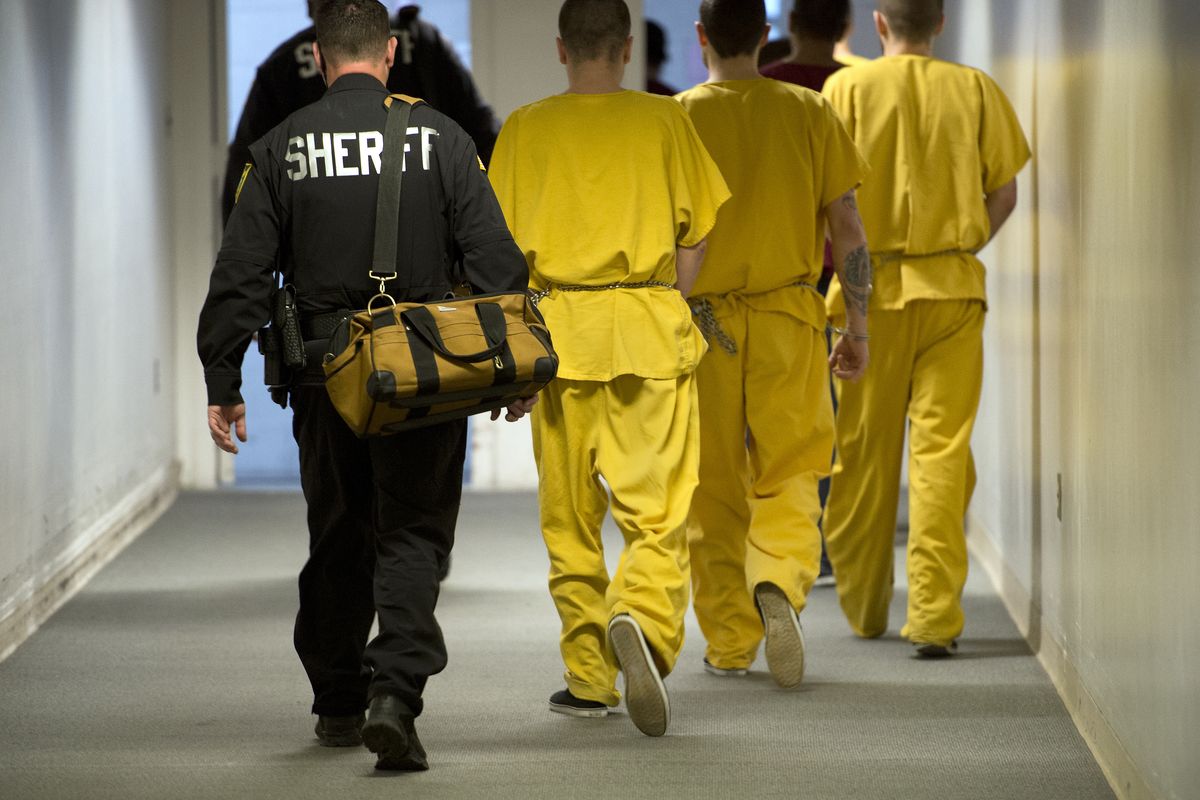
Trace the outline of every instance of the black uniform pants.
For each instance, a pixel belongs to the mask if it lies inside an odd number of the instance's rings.
[[[422,710],[422,692],[428,677],[446,667],[445,645],[434,614],[439,588],[438,573],[450,555],[460,500],[466,436],[466,420],[454,421],[380,438],[359,440],[339,417],[322,386],[294,388],[291,396],[294,436],[299,446],[301,483],[307,504],[311,554],[299,577],[300,606],[294,633],[295,646],[314,692],[313,714],[357,715],[376,694],[391,694],[400,698],[418,716]],[[375,613],[379,618],[379,633],[368,645],[367,640]]]

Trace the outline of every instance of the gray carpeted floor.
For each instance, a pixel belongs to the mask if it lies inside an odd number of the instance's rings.
[[[298,494],[189,494],[0,667],[0,798],[438,798],[924,798],[1112,798],[1112,793],[1050,684],[977,569],[968,588],[966,633],[959,658],[938,662],[918,661],[895,635],[868,643],[848,634],[832,589],[815,589],[804,615],[810,664],[802,690],[777,690],[761,664],[745,679],[716,678],[701,671],[701,635],[689,616],[689,643],[669,682],[673,716],[668,736],[654,741],[639,734],[624,715],[588,722],[547,712],[547,695],[563,686],[557,651],[558,622],[543,582],[547,565],[532,495],[469,495],[465,501],[452,575],[444,587],[439,613],[450,653],[450,668],[429,682],[426,714],[417,722],[433,768],[422,774],[376,775],[365,749],[321,749],[312,736],[307,682],[290,645],[296,574],[305,554],[303,501]],[[902,587],[893,605],[895,630],[904,604]]]

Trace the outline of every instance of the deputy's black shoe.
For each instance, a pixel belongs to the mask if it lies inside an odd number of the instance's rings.
[[[602,703],[576,697],[566,688],[553,694],[549,700],[549,707],[551,711],[571,716],[586,718],[602,718],[608,715],[608,707]]]
[[[366,717],[361,713],[357,715],[345,716],[335,716],[319,715],[314,730],[321,746],[329,747],[354,747],[362,744],[361,730]]]
[[[376,769],[417,771],[428,769],[427,756],[416,734],[413,717],[408,708],[397,697],[390,695],[379,695],[372,699],[369,706],[367,720],[362,729],[362,741],[369,750],[377,755]]]

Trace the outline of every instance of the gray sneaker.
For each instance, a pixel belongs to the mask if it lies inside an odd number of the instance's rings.
[[[802,629],[796,613],[782,589],[769,581],[755,586],[755,600],[761,615],[765,632],[765,650],[768,669],[778,685],[784,688],[792,688],[802,683],[805,666],[805,647]]]
[[[749,669],[743,668],[722,668],[714,665],[705,658],[703,663],[705,671],[710,674],[721,677],[741,677],[747,675]]]
[[[918,657],[924,658],[945,658],[953,655],[957,653],[958,646],[956,641],[952,641],[947,645],[915,641],[911,643],[915,646]]]
[[[646,735],[655,737],[664,735],[668,727],[670,715],[669,698],[644,636],[637,622],[629,614],[618,614],[608,624],[608,634],[611,645],[624,677],[624,694],[629,716],[637,728]]]

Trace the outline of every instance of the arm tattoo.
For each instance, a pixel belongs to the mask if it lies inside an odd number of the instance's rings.
[[[855,193],[851,191],[842,196],[841,201],[844,207],[848,210],[857,212],[858,210]]]
[[[867,314],[868,303],[871,292],[872,270],[870,259],[866,245],[861,245],[846,256],[844,263],[844,276],[843,289],[847,304],[859,311],[863,316]]]

